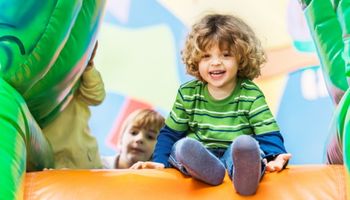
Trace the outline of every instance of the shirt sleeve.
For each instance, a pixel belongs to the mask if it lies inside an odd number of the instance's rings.
[[[173,130],[172,129],[165,125],[160,131],[160,132],[157,138],[157,141],[153,155],[153,161],[156,162],[164,164],[164,166],[168,168],[171,167],[171,166],[168,160],[173,146],[175,142],[184,137],[185,137],[185,133],[183,130],[182,132]]]
[[[272,113],[267,104],[264,96],[261,92],[261,94],[259,94],[251,105],[248,115],[249,122],[252,127],[254,131],[254,134],[257,135],[271,132],[275,131],[279,131],[279,128]]]
[[[279,154],[287,153],[284,145],[284,141],[276,121],[266,102],[264,95],[262,94],[258,95],[252,104],[249,113],[249,121],[252,127],[253,127],[254,133],[253,137],[259,142],[260,148],[265,154],[264,158],[268,161],[274,160]],[[288,161],[285,166],[286,166]]]
[[[188,121],[189,123],[188,115],[186,112],[184,100],[184,98],[182,94],[180,89],[179,88],[176,98],[176,100],[168,117],[165,122],[166,125],[170,128],[176,131],[187,131],[188,127]]]
[[[266,158],[268,162],[269,161],[273,160],[280,154],[287,153],[287,152],[284,145],[284,140],[282,136],[279,131],[273,131],[275,132],[264,133],[266,134],[255,135],[253,136],[258,142],[260,146],[260,148],[265,154],[264,158]]]
[[[89,105],[96,105],[100,104],[104,100],[105,96],[106,95],[103,81],[101,76],[94,66],[88,66],[84,72],[83,73],[81,78],[81,82],[78,91],[79,89],[79,93],[78,95],[83,101]]]

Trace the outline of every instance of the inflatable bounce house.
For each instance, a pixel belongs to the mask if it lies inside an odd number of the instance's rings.
[[[55,167],[52,146],[43,133],[44,128],[64,111],[80,83],[80,78],[92,54],[95,43],[99,41],[96,63],[103,76],[107,91],[106,99],[100,107],[92,108],[91,129],[99,142],[100,154],[111,155],[115,153],[121,124],[128,114],[138,108],[153,108],[166,116],[179,84],[189,80],[182,65],[179,52],[190,23],[186,24],[182,12],[192,12],[183,4],[192,4],[199,13],[201,1],[108,0],[0,0],[0,172],[0,199],[8,200],[17,199],[33,200],[52,199],[92,199],[140,199],[144,200],[173,199],[347,199],[350,167],[349,143],[350,125],[349,103],[350,49],[350,0],[304,0],[299,3],[294,1],[284,5],[289,8],[289,28],[293,41],[291,46],[267,49],[269,59],[262,78],[255,81],[263,89],[281,127],[287,150],[292,153],[293,157],[286,169],[279,173],[266,173],[255,195],[246,197],[237,194],[228,176],[220,186],[210,186],[183,175],[175,169],[148,170],[114,169],[63,169],[43,170]],[[223,7],[228,8],[233,5],[223,1]],[[143,88],[156,87],[154,93]],[[295,14],[294,8],[299,8],[300,15]],[[181,4],[177,10],[175,4]],[[159,51],[150,51],[150,47]],[[245,5],[245,0],[239,4]]]

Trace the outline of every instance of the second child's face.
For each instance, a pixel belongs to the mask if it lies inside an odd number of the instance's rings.
[[[133,124],[132,124],[128,126],[123,134],[122,143],[122,148],[121,150],[122,154],[126,154],[126,158],[128,159],[130,163],[134,163],[138,161],[148,161],[151,157],[155,146],[157,135],[158,133],[141,128],[133,126]]]
[[[237,60],[229,51],[224,49],[221,51],[218,45],[214,45],[214,46],[207,50],[204,54],[198,63],[200,76],[208,83],[209,90],[218,90],[229,93],[234,89],[236,83],[236,79],[238,68]]]

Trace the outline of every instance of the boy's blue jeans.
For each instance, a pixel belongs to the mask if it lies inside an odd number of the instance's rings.
[[[231,179],[233,174],[234,165],[232,157],[232,151],[233,145],[233,141],[229,147],[230,148],[225,149],[221,148],[215,149],[207,149],[209,154],[210,153],[216,156],[224,165],[227,170],[229,176],[230,176]],[[179,162],[176,158],[175,153],[177,146],[178,141],[173,145],[171,153],[169,157],[169,161],[171,164],[173,166],[179,170],[184,174],[188,176],[190,176],[181,162]],[[262,169],[261,178],[264,174],[265,170],[265,165],[262,161]],[[265,155],[261,149],[260,152],[261,161],[264,156]]]

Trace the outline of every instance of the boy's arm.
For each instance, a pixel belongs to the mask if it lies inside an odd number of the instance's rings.
[[[265,153],[265,157],[263,157],[267,159],[267,161],[270,161],[277,157],[278,155],[283,153],[287,153],[287,152],[284,145],[284,141],[282,136],[279,131],[275,131],[271,132],[262,134],[255,135],[253,136],[259,143],[261,150]]]
[[[287,153],[283,143],[283,138],[279,131],[279,127],[274,119],[273,115],[268,106],[265,97],[261,91],[261,94],[257,95],[255,100],[251,105],[249,116],[249,122],[253,125],[255,134],[253,136],[259,143],[261,149],[265,154],[264,158],[263,158],[266,163],[266,171],[279,171],[285,168],[291,155]]]
[[[275,131],[273,132],[267,133],[253,136],[259,143],[261,149],[265,154],[264,158],[262,158],[266,160],[267,171],[280,171],[287,166],[288,162],[288,161],[291,157],[291,154],[287,153],[283,142],[283,138],[279,131]]]
[[[157,141],[153,155],[153,162],[162,163],[165,167],[169,167],[171,166],[167,159],[169,158],[172,148],[173,144],[180,139],[184,137],[185,137],[185,131],[182,132],[173,130],[166,125],[160,130],[160,132],[157,138]]]

